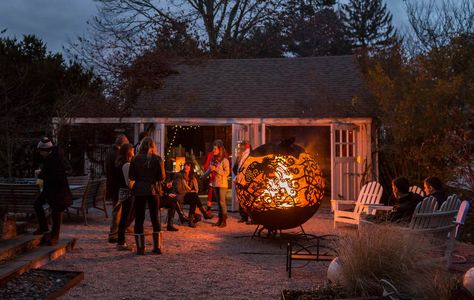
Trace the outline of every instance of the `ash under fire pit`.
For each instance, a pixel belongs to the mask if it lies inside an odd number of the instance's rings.
[[[320,206],[323,196],[324,183],[318,163],[301,147],[295,144],[293,138],[277,144],[269,143],[254,149],[240,168],[236,180],[236,194],[240,203],[250,215],[254,223],[261,225],[270,231],[289,229],[300,226],[313,216]]]

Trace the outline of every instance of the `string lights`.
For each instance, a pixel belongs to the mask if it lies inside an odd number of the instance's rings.
[[[168,146],[167,153],[166,155],[169,156],[176,140],[176,137],[179,131],[181,130],[186,131],[191,130],[195,130],[199,128],[200,127],[199,125],[187,126],[178,125],[174,125],[172,128],[172,132],[170,135],[171,138]]]

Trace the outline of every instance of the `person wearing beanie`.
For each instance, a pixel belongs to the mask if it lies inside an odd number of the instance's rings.
[[[66,171],[65,157],[56,145],[55,147],[52,142],[48,137],[43,137],[36,147],[44,162],[41,169],[37,174],[37,178],[43,180],[43,188],[39,196],[34,203],[34,207],[38,220],[38,229],[33,233],[36,235],[44,234],[43,241],[49,245],[54,245],[58,242],[62,217],[62,212],[72,204],[72,195],[69,188]],[[51,209],[52,229],[49,233],[48,224],[43,207],[44,203],[48,203]]]
[[[114,145],[110,149],[107,154],[105,162],[106,184],[106,199],[110,200],[113,206],[110,230],[108,238],[108,243],[116,243],[118,239],[118,229],[121,217],[121,213],[122,207],[120,202],[118,201],[119,197],[119,190],[123,180],[120,175],[115,166],[115,163],[120,150],[121,146],[129,143],[128,138],[122,134],[117,136]]]

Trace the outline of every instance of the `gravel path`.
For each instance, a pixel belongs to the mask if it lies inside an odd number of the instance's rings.
[[[290,280],[285,269],[286,255],[286,244],[280,240],[258,238],[250,239],[256,226],[237,223],[238,213],[231,213],[226,229],[218,229],[211,226],[211,220],[198,223],[196,228],[178,225],[179,232],[164,232],[164,255],[154,255],[150,253],[152,246],[151,235],[146,238],[146,256],[137,256],[132,252],[116,250],[114,244],[107,243],[108,223],[110,219],[105,219],[102,212],[91,210],[88,218],[89,226],[84,226],[81,219],[65,220],[63,227],[63,236],[79,238],[75,249],[59,259],[44,267],[50,269],[80,271],[84,271],[84,280],[61,298],[64,299],[247,299],[279,299],[280,289],[309,289],[324,284],[328,262],[311,262],[306,267],[294,270]],[[322,207],[304,226],[305,232],[313,234],[342,234],[333,230],[332,217],[327,207]],[[134,245],[133,235],[126,238],[129,245]],[[467,245],[466,252],[474,254],[472,245]],[[356,232],[351,228],[341,228],[345,232]],[[462,269],[468,270],[469,265],[462,265]],[[147,220],[145,224],[149,227],[151,223]]]

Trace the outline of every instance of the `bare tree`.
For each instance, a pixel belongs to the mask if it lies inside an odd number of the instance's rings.
[[[164,1],[154,0],[95,0],[98,4],[98,15],[91,21],[87,38],[82,38],[71,44],[69,52],[95,68],[96,72],[105,79],[110,81],[121,67],[131,63],[135,57],[154,47],[161,28],[178,24],[188,24],[188,29],[191,34],[196,36],[199,40],[203,49],[207,50],[210,56],[217,57],[220,51],[230,44],[244,40],[255,28],[264,24],[280,6],[281,0],[168,0]],[[116,80],[114,84],[120,84]]]
[[[446,45],[450,42],[453,37],[474,33],[474,2],[470,0],[405,0],[405,3],[410,24],[417,41],[419,50],[426,51]]]

